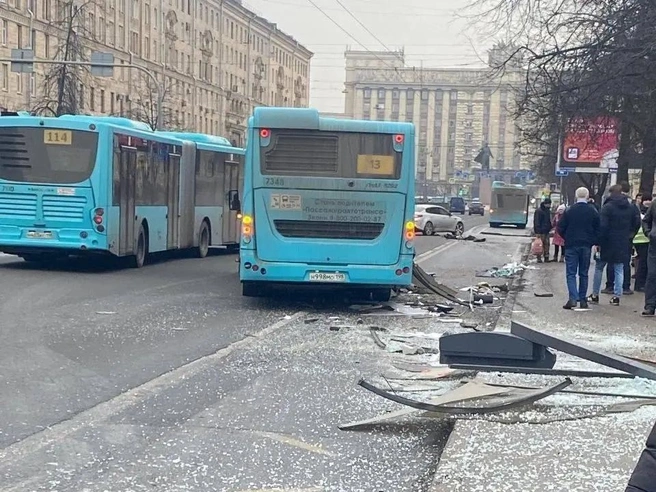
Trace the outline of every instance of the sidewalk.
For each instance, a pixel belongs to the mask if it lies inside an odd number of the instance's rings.
[[[542,401],[533,410],[515,415],[522,423],[495,423],[488,420],[458,421],[442,455],[431,490],[437,492],[509,491],[514,492],[623,492],[648,435],[656,419],[656,407],[645,406],[632,412],[572,420],[593,413],[610,404],[629,401],[630,399],[559,394]],[[564,263],[549,263],[525,272],[521,289],[516,298],[511,317],[532,327],[587,344],[600,349],[622,355],[656,360],[656,319],[639,317],[645,297],[641,294],[623,297],[620,308],[609,305],[610,296],[602,296],[600,304],[589,311],[567,311],[562,308],[567,299]],[[656,395],[656,381],[633,379],[573,378],[572,389],[619,393]],[[524,385],[548,385],[564,378],[517,374],[479,373],[479,379],[490,382]],[[573,368],[587,370],[610,370],[598,365],[557,352],[556,368]],[[497,326],[497,331],[509,331],[510,319],[502,319]],[[534,292],[553,292],[554,298],[535,297]],[[541,424],[546,418],[561,421]],[[505,414],[495,418],[509,420]]]

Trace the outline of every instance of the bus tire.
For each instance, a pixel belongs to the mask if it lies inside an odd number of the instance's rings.
[[[372,301],[379,302],[386,302],[390,301],[392,289],[379,288],[381,289],[375,289],[371,291],[371,297]]]
[[[134,256],[132,260],[132,266],[135,268],[141,268],[145,265],[147,257],[148,251],[148,238],[142,222],[139,228],[137,239],[136,251]]]
[[[204,220],[201,224],[199,232],[199,244],[196,250],[196,254],[198,258],[204,258],[208,255],[210,244],[210,231],[208,223]]]
[[[498,223],[490,223],[490,227],[493,228],[499,228],[500,226],[500,224]]]
[[[253,282],[242,282],[242,297],[262,297],[262,289],[257,283]]]

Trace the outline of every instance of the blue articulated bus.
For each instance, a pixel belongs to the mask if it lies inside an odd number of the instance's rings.
[[[339,286],[365,290],[376,300],[389,299],[392,287],[411,285],[414,250],[414,177],[415,171],[414,126],[408,123],[344,120],[320,117],[315,109],[283,108],[256,108],[249,122],[244,184],[242,230],[240,249],[240,276],[244,296],[261,296],[267,287],[282,284]]]
[[[177,134],[151,131],[148,125],[122,118],[73,115],[54,117],[12,115],[0,117],[0,252],[22,256],[25,260],[42,262],[70,255],[103,254],[130,258],[135,267],[142,267],[149,253],[195,248],[199,257],[206,256],[210,245],[238,245],[237,206],[231,207],[231,200],[238,202],[239,177],[245,150],[230,148],[228,140],[193,134]],[[224,224],[234,217],[232,227]],[[235,212],[223,213],[233,207]]]
[[[503,225],[513,225],[521,229],[526,227],[528,220],[528,213],[530,202],[530,195],[527,189],[521,185],[509,185],[502,182],[495,181],[492,185],[491,196],[491,203],[489,213],[489,223],[491,227],[499,228]]]

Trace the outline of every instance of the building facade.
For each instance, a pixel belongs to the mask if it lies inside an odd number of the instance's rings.
[[[160,93],[163,102],[162,121],[166,128],[196,131],[224,136],[243,146],[247,120],[254,107],[261,105],[308,107],[311,52],[276,26],[245,8],[239,0],[37,0],[0,0],[0,58],[9,59],[12,48],[33,48],[35,59],[88,60],[92,51],[111,53],[118,65],[111,78],[93,77],[87,68],[72,69],[80,83],[68,83],[66,96],[77,112],[128,116],[153,124],[157,119],[156,108]],[[37,110],[41,113],[56,112],[63,98],[56,79],[61,76],[62,65],[34,64],[34,74],[12,74],[10,64],[4,60],[0,66],[0,106],[9,110]],[[142,67],[156,77],[157,83],[139,69],[127,68],[130,64]]]
[[[493,76],[491,70],[486,68],[464,68],[452,69],[405,67],[404,52],[378,52],[346,51],[345,112],[354,118],[414,122],[416,129],[417,183],[453,183],[456,176],[472,179],[481,165],[473,161],[486,143],[491,153],[489,169],[524,169],[529,166],[517,147],[519,131],[512,115],[516,104],[516,95],[524,80],[520,70],[506,70],[503,75]],[[490,51],[490,65],[496,62],[503,47]]]

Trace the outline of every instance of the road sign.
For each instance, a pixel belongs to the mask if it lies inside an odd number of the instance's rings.
[[[31,49],[11,49],[11,71],[17,73],[33,73],[33,69],[34,51]]]
[[[95,76],[104,77],[113,77],[114,67],[112,66],[106,66],[108,65],[112,65],[115,63],[113,54],[104,52],[94,51],[91,55],[91,74]]]
[[[448,184],[454,184],[456,183],[456,179],[454,178],[449,178],[448,182],[450,183]]]
[[[561,169],[558,170],[557,169],[555,175],[559,177],[565,177],[569,175],[569,171]]]

